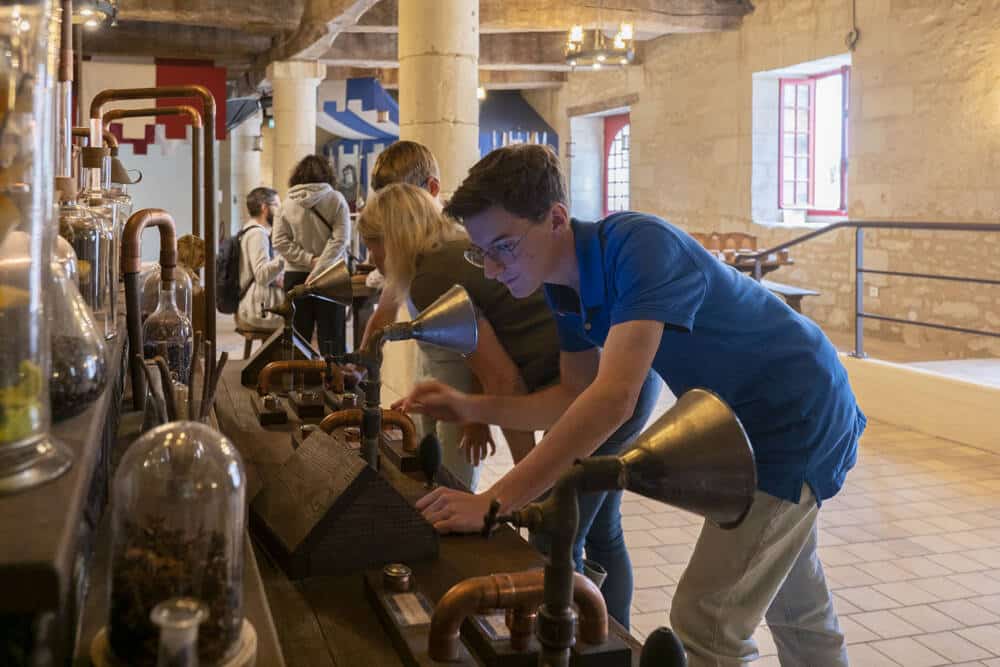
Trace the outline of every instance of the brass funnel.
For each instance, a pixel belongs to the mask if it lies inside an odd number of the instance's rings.
[[[317,267],[307,279],[305,283],[293,289],[289,294],[293,298],[310,296],[349,307],[352,303],[353,295],[351,280],[351,276],[345,259],[341,259],[325,267]]]
[[[722,528],[735,528],[750,510],[757,484],[754,457],[750,442],[739,420],[724,401],[712,392],[702,389],[693,389],[683,394],[671,409],[641,434],[633,446],[620,457],[625,473],[625,488],[647,497],[700,515]]]
[[[403,340],[412,339],[424,342],[465,355],[472,353],[477,348],[478,334],[476,310],[465,288],[460,285],[454,285],[423,311],[412,321],[393,325],[385,329],[384,338],[388,340]]]

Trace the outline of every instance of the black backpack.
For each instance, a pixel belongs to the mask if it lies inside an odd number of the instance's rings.
[[[259,225],[253,225],[243,229],[234,236],[229,237],[222,242],[216,257],[216,309],[223,314],[231,314],[236,313],[240,302],[254,282],[253,274],[246,288],[240,289],[241,239],[245,233],[255,228],[264,229]]]

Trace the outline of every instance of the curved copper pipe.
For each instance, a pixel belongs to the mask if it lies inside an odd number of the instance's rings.
[[[118,144],[117,137],[106,128],[102,133],[105,144],[112,150],[112,155],[115,155],[119,146]],[[75,137],[89,138],[90,135],[89,128],[83,127],[72,127],[72,136]]]
[[[103,105],[114,100],[130,100],[152,98],[198,98],[202,101],[203,145],[204,211],[204,235],[206,258],[205,269],[205,339],[216,346],[216,264],[215,260],[217,249],[217,212],[215,170],[215,145],[216,105],[214,97],[209,89],[200,85],[181,85],[146,88],[112,89],[100,91],[91,101],[90,120],[101,122]],[[196,236],[202,235],[195,218],[192,233]]]
[[[383,431],[386,427],[393,426],[399,428],[403,434],[403,449],[407,452],[416,452],[418,445],[415,426],[410,418],[404,413],[394,410],[382,409],[382,421]],[[320,423],[320,427],[324,432],[330,434],[334,429],[350,426],[361,426],[363,419],[363,410],[355,408],[351,408],[331,413]]]
[[[184,115],[188,117],[193,127],[203,128],[201,115],[195,107],[188,105],[174,105],[176,106],[110,109],[102,112],[102,127],[106,128],[110,123],[123,118],[128,118],[173,115]]]
[[[435,661],[452,661],[458,659],[460,630],[463,621],[471,615],[495,609],[514,609],[513,619],[527,620],[544,601],[544,570],[527,571],[470,578],[456,584],[437,603],[432,618],[428,641],[428,654]],[[580,610],[579,627],[580,640],[588,644],[603,644],[608,638],[608,619],[606,605],[600,591],[592,581],[580,573],[574,573],[573,598]],[[523,635],[531,631],[529,623],[513,623],[511,642],[525,647],[528,638]]]
[[[204,189],[202,174],[199,170],[202,166],[201,161],[199,141],[202,137],[203,128],[201,114],[195,107],[188,105],[174,105],[176,106],[108,109],[102,112],[101,121],[102,128],[108,130],[111,122],[125,118],[131,118],[179,115],[187,116],[192,125],[192,228],[193,234],[197,236],[203,208],[201,199]]]
[[[123,274],[139,273],[141,266],[141,233],[148,227],[154,226],[160,229],[160,254],[161,280],[173,280],[173,272],[177,262],[176,226],[172,217],[164,209],[142,209],[132,214],[125,225],[122,240]]]
[[[290,372],[318,372],[324,375],[331,374],[331,389],[337,393],[344,393],[344,377],[342,371],[334,364],[329,364],[321,359],[308,360],[298,359],[294,360],[270,362],[262,368],[258,376],[258,385],[257,390],[259,395],[263,396],[269,393],[272,376],[280,376]]]

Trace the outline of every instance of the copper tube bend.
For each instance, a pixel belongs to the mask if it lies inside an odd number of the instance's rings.
[[[388,410],[382,409],[382,422],[383,430],[390,426],[399,428],[403,434],[403,445],[404,451],[415,452],[418,446],[415,427],[411,419],[404,413],[394,410]],[[330,433],[335,429],[347,426],[360,426],[362,422],[363,410],[356,408],[352,408],[331,413],[320,423],[320,428],[326,433]]]
[[[173,271],[176,266],[177,258],[176,227],[171,215],[164,210],[151,208],[138,211],[131,215],[125,226],[122,243],[123,273],[139,273],[141,266],[141,239],[142,233],[147,227],[154,226],[159,228],[160,236],[160,255],[161,277],[164,281],[173,279]]]
[[[259,373],[257,390],[259,395],[264,396],[270,391],[271,382],[273,377],[278,377],[291,372],[312,372],[327,373],[327,363],[322,360],[311,360],[297,359],[271,362],[264,366]]]
[[[116,136],[107,129],[102,130],[104,142],[108,147],[112,149],[112,156],[119,146]],[[90,134],[89,128],[83,127],[72,127],[72,137],[78,137],[89,138]]]
[[[462,622],[471,615],[495,609],[514,609],[514,616],[528,617],[542,604],[544,597],[544,570],[527,571],[470,578],[456,584],[440,599],[433,613],[428,641],[428,654],[435,661],[452,661],[458,658],[460,629]],[[608,621],[606,605],[600,591],[593,582],[580,573],[574,573],[574,600],[580,611],[579,633],[581,641],[590,644],[602,644],[608,639]],[[523,641],[526,628],[521,627],[518,639]]]
[[[201,113],[194,107],[189,105],[176,105],[172,106],[119,109],[112,109],[102,112],[101,123],[106,128],[112,122],[125,118],[151,117],[173,115],[182,115],[187,116],[193,127],[202,128],[203,124]]]

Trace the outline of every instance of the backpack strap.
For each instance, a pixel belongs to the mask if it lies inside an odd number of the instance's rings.
[[[240,230],[236,236],[237,243],[240,244],[241,264],[243,255],[242,246],[242,240],[244,235],[249,231],[256,228],[266,231],[262,225],[250,225]],[[242,301],[255,281],[255,277],[251,266],[250,280],[246,286],[240,290],[239,301]]]

